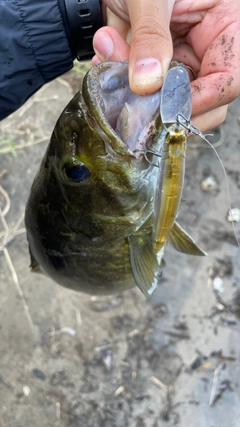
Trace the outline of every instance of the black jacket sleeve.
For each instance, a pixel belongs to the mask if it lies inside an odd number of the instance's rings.
[[[0,120],[12,113],[17,109],[44,84],[59,76],[70,69],[73,65],[74,55],[71,50],[68,39],[68,30],[65,23],[63,14],[60,10],[61,4],[56,0],[0,0]]]

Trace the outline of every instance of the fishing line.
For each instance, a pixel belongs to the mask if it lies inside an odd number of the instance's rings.
[[[222,161],[219,154],[215,148],[205,136],[200,132],[199,135],[213,150],[219,161],[223,172],[224,174],[227,192],[228,205],[229,209],[229,217],[230,217],[234,235],[236,240],[237,246],[240,247],[240,242],[237,236],[236,232],[235,225],[232,214],[232,208],[230,195],[228,179],[227,175],[226,170]]]
[[[220,136],[219,140],[213,143],[212,144],[213,147],[218,147],[222,145],[225,138],[225,133],[222,128],[219,129],[220,135]],[[191,142],[189,146],[190,149],[201,148],[205,147],[206,148],[213,148],[209,146],[206,147],[203,142],[199,141],[200,142]],[[214,134],[207,134],[204,136],[214,136]],[[196,135],[194,136],[199,136],[197,135]]]
[[[207,134],[205,135],[194,126],[193,126],[191,122],[186,119],[182,114],[178,114],[177,118],[177,122],[188,130],[190,134],[193,133],[191,134],[197,135],[207,143],[213,150],[218,159],[224,174],[227,192],[227,196],[229,211],[229,216],[231,220],[232,227],[235,239],[236,239],[237,246],[240,247],[240,242],[237,236],[236,232],[235,225],[232,215],[232,208],[229,189],[228,178],[224,165],[220,157],[220,156],[214,146],[206,137],[207,136],[214,136],[211,134]]]

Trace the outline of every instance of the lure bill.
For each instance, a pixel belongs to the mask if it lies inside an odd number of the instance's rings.
[[[161,113],[163,124],[166,130],[166,136],[163,144],[155,197],[155,202],[153,226],[153,233],[154,245],[157,252],[161,250],[169,237],[171,242],[177,249],[187,253],[193,253],[196,255],[206,255],[187,234],[186,240],[181,240],[181,233],[177,224],[174,224],[177,216],[183,188],[185,168],[185,162],[187,143],[192,106],[192,101],[190,83],[188,73],[184,66],[180,65],[170,69],[164,82],[161,93]]]

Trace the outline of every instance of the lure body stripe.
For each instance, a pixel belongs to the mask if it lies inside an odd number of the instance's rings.
[[[167,239],[177,215],[182,193],[184,179],[186,150],[187,135],[184,129],[176,124],[171,126],[168,130],[165,141],[163,145],[161,163],[159,170],[158,185],[155,196],[154,222],[153,226],[154,244],[156,252],[160,251],[166,242]]]

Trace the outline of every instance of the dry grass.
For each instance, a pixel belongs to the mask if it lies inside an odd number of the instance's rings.
[[[24,213],[21,214],[16,222],[13,227],[10,228],[5,217],[6,217],[11,207],[11,201],[9,196],[5,190],[0,186],[0,193],[3,197],[5,204],[3,208],[4,209],[0,208],[0,220],[3,230],[0,234],[0,250],[3,254],[11,276],[13,284],[15,285],[17,292],[21,299],[26,317],[30,327],[34,328],[28,305],[19,281],[18,277],[8,250],[7,245],[11,240],[15,239],[16,236],[20,234],[25,233],[25,228],[19,228],[22,224],[24,217]]]

